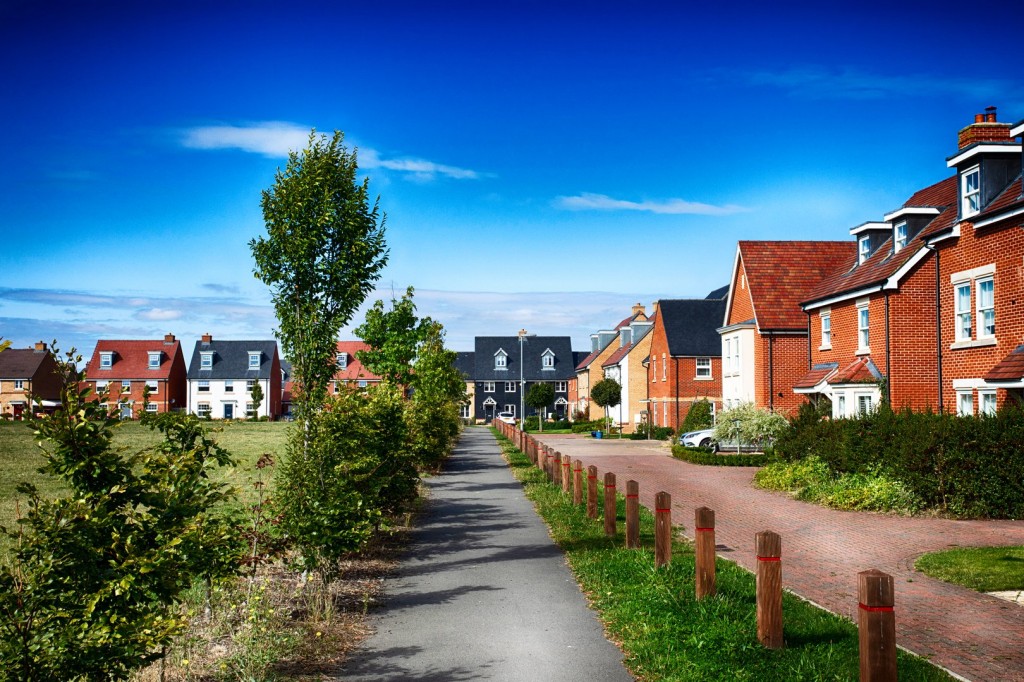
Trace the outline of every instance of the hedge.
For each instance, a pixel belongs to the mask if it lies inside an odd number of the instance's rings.
[[[720,466],[762,466],[770,460],[769,455],[761,453],[755,454],[717,454],[706,448],[696,448],[679,445],[673,445],[672,454],[674,458],[694,464]]]

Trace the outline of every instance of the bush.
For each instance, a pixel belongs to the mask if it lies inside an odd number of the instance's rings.
[[[695,464],[719,466],[762,466],[769,460],[769,456],[765,454],[743,454],[737,455],[717,454],[706,448],[694,448],[677,445],[672,446],[672,455],[677,459]]]
[[[710,401],[706,399],[702,399],[692,403],[688,411],[681,428],[680,433],[685,433],[714,427],[713,407]]]
[[[636,431],[628,436],[633,440],[643,440],[647,439],[660,440],[670,440],[674,434],[672,427],[653,427],[645,421],[638,426]]]
[[[574,422],[571,427],[572,433],[588,433],[592,431],[601,430],[605,427],[605,419],[597,419],[599,420],[576,422]]]
[[[782,415],[757,406],[752,403],[744,403],[733,408],[725,410],[718,415],[714,436],[719,442],[737,442],[758,445],[764,445],[772,442],[789,429],[789,423]]]

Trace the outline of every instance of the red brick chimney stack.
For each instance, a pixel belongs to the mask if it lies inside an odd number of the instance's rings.
[[[46,344],[42,341],[40,341],[35,343],[34,347],[35,351],[45,351],[46,349]]]
[[[201,339],[202,343],[208,344],[212,342],[212,336],[210,333],[206,333],[202,335]]]
[[[963,149],[973,144],[984,142],[1011,142],[1010,131],[1011,125],[1007,123],[997,123],[996,107],[991,106],[986,108],[985,113],[975,115],[974,123],[960,130],[958,136],[958,149]]]
[[[167,333],[164,338],[164,343],[167,344],[173,344],[175,341],[175,336],[171,333]]]

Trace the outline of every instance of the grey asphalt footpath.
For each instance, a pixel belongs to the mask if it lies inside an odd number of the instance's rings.
[[[376,632],[347,662],[335,679],[370,681],[393,680],[444,680],[624,681],[633,679],[623,666],[621,652],[604,637],[602,627],[587,603],[557,547],[505,463],[492,433],[482,428],[467,428],[444,472],[429,481],[430,497],[396,577],[387,580],[383,610],[371,619]]]

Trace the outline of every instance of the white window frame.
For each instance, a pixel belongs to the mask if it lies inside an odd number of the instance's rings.
[[[251,419],[258,417],[253,402],[246,402],[245,407],[245,414],[246,418]]]
[[[567,393],[567,383],[569,382],[563,381],[555,381],[555,393]]]
[[[211,403],[207,402],[201,402],[197,403],[196,414],[200,417],[205,418],[210,416],[212,411],[211,408]]]
[[[505,383],[504,390],[507,393],[515,393],[517,390],[517,382],[511,381],[507,381],[503,383]]]
[[[159,390],[159,381],[155,380],[146,380],[145,384],[149,389],[150,395],[158,394]]]
[[[709,379],[713,378],[712,369],[712,361],[711,357],[697,357],[695,360],[695,379]]]
[[[492,381],[485,381],[483,387],[483,393],[495,393],[495,386],[496,382]]]
[[[494,356],[494,370],[507,370],[507,354],[503,350],[499,350]]]
[[[210,392],[210,384],[209,380],[197,380],[197,392],[202,392],[206,393]]]
[[[976,332],[978,339],[988,339],[995,338],[995,317],[994,294],[994,276],[989,275],[975,280],[975,292],[977,317]],[[991,284],[990,299],[983,303],[984,289],[984,284]],[[991,331],[986,331],[986,313],[990,313],[991,317]]]
[[[261,364],[261,352],[249,352],[249,356],[248,369],[259,369]]]
[[[151,402],[146,404],[145,409],[146,413],[158,413],[158,404]]]
[[[204,352],[200,351],[200,369],[212,369],[213,359],[213,352]]]
[[[870,257],[870,239],[868,235],[862,235],[858,240],[858,265],[863,263]]]
[[[894,226],[894,251],[898,252],[907,246],[908,239],[908,226],[906,221],[901,221]]]
[[[873,412],[875,408],[873,395],[866,393],[859,393],[854,395],[856,403],[857,416],[864,416]]]
[[[16,379],[13,381],[14,385],[14,390],[18,390],[23,391],[24,389],[24,381],[26,380],[20,379]]]
[[[733,374],[739,374],[741,366],[740,359],[740,338],[738,335],[733,338],[733,355],[732,359],[733,365]]]
[[[109,382],[104,380],[104,381],[97,380],[95,389],[97,394],[108,390],[108,386]]]
[[[153,370],[159,370],[161,362],[161,357],[162,353],[159,351],[154,352],[148,352],[148,369]]]
[[[336,365],[338,369],[343,370],[347,369],[348,359],[348,354],[345,352],[340,352],[336,354]]]
[[[980,213],[981,190],[980,183],[980,164],[962,171],[960,178],[961,218],[966,218]]]
[[[234,380],[224,380],[223,391],[226,393],[234,393]]]
[[[246,393],[251,393],[256,383],[256,380],[252,379],[247,379],[246,382]]]
[[[368,384],[367,380],[358,380],[356,385],[360,388],[366,388]]]
[[[112,366],[112,360],[113,352],[100,352],[100,358],[99,369],[110,369]]]
[[[826,311],[821,311],[820,316],[821,345],[819,350],[831,349],[832,332],[831,327],[831,310]]]
[[[955,341],[967,341],[973,339],[972,281],[968,280],[961,282],[955,283],[953,287],[954,291]]]
[[[864,354],[870,352],[870,308],[869,303],[857,304],[857,334],[858,348],[855,354]]]
[[[652,384],[657,382],[657,358],[654,354],[651,357],[651,376],[652,376],[651,380]]]
[[[661,358],[662,362],[662,382],[667,381],[667,362],[666,357],[667,357],[665,353],[663,353]]]
[[[845,392],[841,392],[836,395],[836,410],[835,412],[837,417],[844,418],[847,416],[846,407],[846,396]]]
[[[542,355],[542,369],[547,370],[553,370],[555,362],[555,356],[553,352],[547,349]]]
[[[339,392],[339,382],[335,380],[331,380],[331,393],[337,395]]]
[[[969,389],[967,390],[960,390],[956,391],[957,402],[956,407],[958,416],[974,416],[974,404],[973,391]]]
[[[997,409],[997,396],[995,390],[978,390],[978,398],[979,414],[990,416],[995,416]]]
[[[501,411],[509,413],[514,417],[516,416],[516,404],[505,404]]]
[[[131,386],[132,382],[128,379],[123,379],[125,380],[121,380],[121,393],[131,393]]]
[[[731,344],[731,338],[723,338],[723,373],[727,375],[731,375],[732,371]]]

